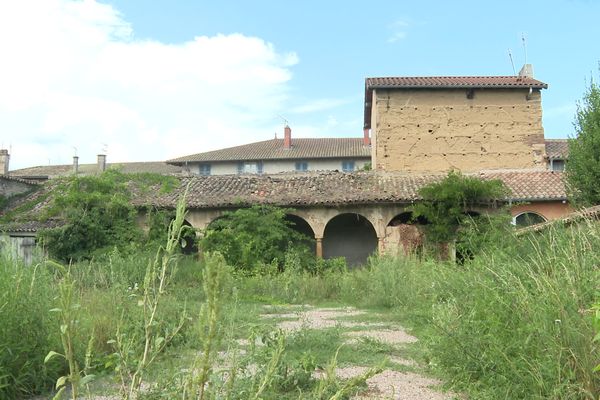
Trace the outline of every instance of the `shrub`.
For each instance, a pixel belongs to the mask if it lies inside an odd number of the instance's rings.
[[[242,271],[253,273],[265,265],[276,265],[279,270],[283,269],[288,251],[294,251],[305,261],[310,261],[310,253],[307,249],[311,239],[293,229],[290,222],[285,219],[287,210],[269,206],[262,206],[256,205],[249,208],[245,208],[227,213],[222,217],[211,223],[202,242],[203,250],[222,253],[228,264]],[[306,265],[303,261],[300,265]]]

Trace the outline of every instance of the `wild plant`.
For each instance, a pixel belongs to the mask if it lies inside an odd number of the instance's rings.
[[[58,314],[60,330],[60,336],[63,349],[63,353],[59,353],[55,351],[49,351],[44,360],[45,364],[55,357],[62,357],[68,364],[68,374],[59,377],[56,382],[55,389],[58,390],[53,399],[60,399],[64,394],[68,384],[70,384],[71,390],[71,398],[75,400],[79,397],[80,389],[89,384],[96,376],[92,374],[87,374],[87,370],[82,371],[77,361],[75,345],[75,337],[78,331],[80,305],[77,301],[78,293],[76,283],[71,274],[70,269],[51,261],[47,261],[47,264],[54,267],[63,275],[58,287],[58,307],[51,309],[50,312]],[[89,365],[90,356],[86,358],[86,365]],[[92,335],[88,349],[90,349],[92,343],[93,337]]]
[[[178,256],[177,252],[180,240],[185,213],[185,194],[178,202],[174,219],[169,227],[167,244],[157,250],[155,258],[148,263],[140,295],[134,297],[141,310],[141,337],[134,332],[124,330],[121,322],[117,331],[116,338],[111,342],[115,345],[118,362],[117,370],[121,381],[121,392],[124,399],[134,399],[138,397],[148,369],[158,358],[186,324],[187,318],[185,307],[181,313],[178,323],[171,327],[163,327],[163,323],[158,316],[158,311],[167,289],[176,270]],[[143,344],[140,348],[137,343],[141,340]]]

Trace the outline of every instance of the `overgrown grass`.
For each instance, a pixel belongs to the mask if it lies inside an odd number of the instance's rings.
[[[600,362],[600,351],[594,337],[592,305],[600,298],[600,222],[591,222],[568,228],[559,228],[517,237],[504,234],[497,244],[464,264],[405,258],[380,257],[371,259],[368,267],[346,271],[338,269],[315,274],[293,268],[266,276],[246,276],[227,273],[220,275],[220,287],[210,296],[220,296],[214,340],[206,360],[197,364],[206,368],[212,397],[225,393],[247,393],[229,398],[248,398],[259,392],[262,398],[328,398],[343,389],[343,383],[332,379],[325,389],[312,377],[312,371],[333,361],[342,364],[378,365],[393,349],[369,340],[339,347],[343,341],[338,327],[321,331],[304,330],[284,338],[277,337],[271,320],[260,320],[261,304],[295,304],[352,305],[378,311],[377,320],[407,326],[420,340],[415,355],[433,373],[446,379],[448,386],[475,399],[599,399],[600,379],[594,369]],[[18,398],[50,390],[56,378],[67,371],[58,363],[42,364],[47,351],[61,348],[58,323],[48,311],[57,303],[57,277],[44,265],[25,267],[2,257],[0,271],[0,398]],[[143,319],[139,304],[146,267],[154,258],[149,254],[126,255],[114,251],[101,259],[70,266],[77,289],[75,302],[81,305],[74,339],[78,362],[83,366],[87,342],[93,337],[93,371],[110,384],[118,362],[113,341],[117,330],[133,338],[142,334]],[[162,331],[176,327],[185,304],[191,317],[145,376],[154,385],[143,395],[149,398],[180,398],[197,354],[205,347],[210,324],[198,324],[201,306],[208,304],[205,291],[207,275],[204,263],[192,258],[179,257],[177,269],[156,310]],[[241,373],[230,385],[225,378],[231,369],[217,367],[215,351],[240,351],[236,340],[261,338],[268,345],[261,349],[252,345],[232,363]],[[370,315],[358,316],[368,321]]]

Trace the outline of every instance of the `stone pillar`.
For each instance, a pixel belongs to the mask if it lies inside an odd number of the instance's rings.
[[[384,239],[386,238],[382,237],[378,237],[378,250],[379,254],[383,254],[385,250],[385,246]]]
[[[319,258],[323,258],[323,256],[322,237],[315,237],[316,243],[316,257]]]

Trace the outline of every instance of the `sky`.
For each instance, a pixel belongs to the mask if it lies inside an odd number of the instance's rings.
[[[364,78],[376,76],[514,75],[509,55],[510,48],[516,71],[526,62],[533,64],[536,78],[550,85],[542,94],[544,132],[547,138],[564,138],[574,135],[573,121],[577,106],[591,80],[599,77],[600,0],[445,1],[261,0],[184,1],[168,0],[0,0],[0,147],[11,150],[10,170],[38,165],[70,164],[75,154],[81,163],[95,163],[97,154],[106,153],[108,162],[157,161],[282,136],[284,123],[291,125],[293,137],[362,137]]]

